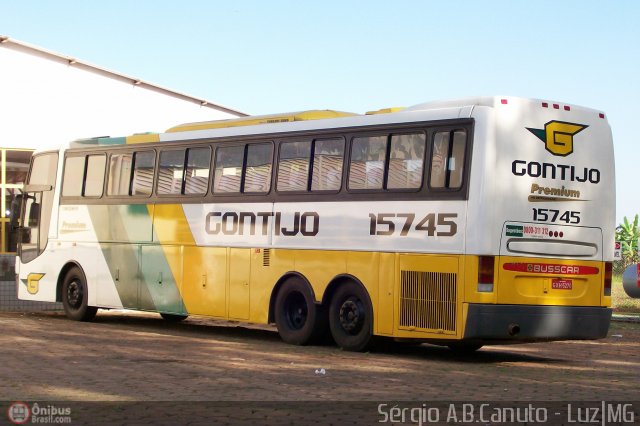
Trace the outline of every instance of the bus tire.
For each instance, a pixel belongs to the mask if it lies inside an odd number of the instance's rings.
[[[164,313],[160,313],[161,316],[165,321],[170,322],[177,323],[175,322],[180,322],[188,318],[188,315],[176,314]]]
[[[275,303],[275,320],[278,332],[284,342],[297,345],[306,345],[310,343],[315,339],[320,322],[319,319],[321,315],[319,307],[315,304],[313,296],[309,287],[301,278],[295,277],[287,280],[278,291]]]
[[[372,341],[373,329],[373,312],[371,303],[368,295],[365,289],[360,285],[350,280],[338,287],[331,299],[329,310],[329,323],[332,336],[338,346],[345,350],[358,352],[366,350],[370,345]]]
[[[81,269],[74,267],[66,273],[62,286],[62,301],[65,312],[68,318],[78,321],[91,321],[95,316],[97,312],[97,308],[88,305],[88,289],[85,276]]]

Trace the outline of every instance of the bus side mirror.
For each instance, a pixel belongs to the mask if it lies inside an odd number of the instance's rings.
[[[10,209],[10,229],[15,231],[18,227],[18,222],[21,211],[22,202],[24,197],[24,194],[17,194],[11,202]]]
[[[29,216],[29,220],[28,222],[30,227],[38,226],[38,222],[40,217],[40,203],[33,202],[30,207]]]

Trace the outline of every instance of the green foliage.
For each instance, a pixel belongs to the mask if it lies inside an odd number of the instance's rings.
[[[638,227],[639,217],[637,213],[632,223],[625,216],[623,222],[616,229],[616,241],[620,242],[621,244],[622,259],[615,262],[614,267],[614,272],[622,273],[628,265],[639,262],[638,253],[638,241],[640,237],[640,228]]]

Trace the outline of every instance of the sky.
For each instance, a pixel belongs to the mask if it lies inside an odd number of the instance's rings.
[[[616,221],[640,213],[640,148],[633,125],[638,120],[634,106],[640,99],[640,2],[629,0],[534,1],[504,0],[432,1],[324,0],[320,2],[223,0],[110,0],[106,3],[82,0],[0,0],[0,34],[126,75],[251,114],[263,114],[314,109],[330,109],[360,113],[395,106],[409,106],[427,101],[486,95],[505,95],[537,98],[590,107],[605,112],[612,128],[616,161],[617,200]]]

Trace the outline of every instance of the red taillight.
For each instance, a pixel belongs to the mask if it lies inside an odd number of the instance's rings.
[[[494,272],[495,256],[480,256],[478,260],[478,286],[477,288],[478,292],[493,292],[494,284]]]
[[[599,113],[599,117],[602,119],[606,118],[605,117],[605,114],[603,113]]]
[[[604,285],[604,296],[611,296],[612,281],[612,277],[613,263],[611,262],[606,262],[605,264]]]

